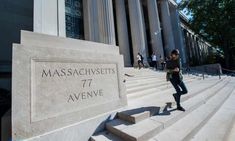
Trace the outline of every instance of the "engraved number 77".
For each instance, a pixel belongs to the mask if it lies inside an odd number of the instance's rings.
[[[85,79],[80,81],[84,82],[83,83],[83,88],[87,86],[90,87],[91,85],[92,79]]]

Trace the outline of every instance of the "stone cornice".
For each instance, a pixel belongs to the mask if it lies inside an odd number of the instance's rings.
[[[169,4],[170,3],[177,8],[178,8],[178,4],[174,1],[176,0],[169,0]]]

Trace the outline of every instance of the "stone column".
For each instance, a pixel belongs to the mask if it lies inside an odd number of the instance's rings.
[[[47,34],[52,35],[58,35],[58,1],[56,0],[34,0],[34,8],[33,12],[34,14],[33,18],[34,24],[33,31],[35,32]]]
[[[208,45],[207,46],[206,42],[204,42],[205,47],[205,51],[208,56],[209,54],[209,49],[210,49]]]
[[[161,11],[161,15],[163,32],[164,40],[164,48],[167,56],[171,54],[169,53],[174,49],[175,49],[174,39],[172,27],[170,14],[169,9],[169,7],[168,0],[160,0],[159,3],[160,1]]]
[[[33,15],[34,20],[33,30],[35,32],[41,33],[58,36],[64,37],[66,36],[65,18],[65,0],[34,0],[34,6],[33,10],[34,16]]]
[[[144,21],[143,17],[142,8],[140,2],[140,0],[128,0],[129,13],[130,19],[132,43],[134,62],[134,66],[137,66],[137,61],[136,57],[139,51],[142,55],[143,55],[145,63],[147,64],[147,54],[148,50],[146,40],[146,32],[144,26]]]
[[[99,28],[98,24],[98,20],[97,5],[97,1],[95,0],[83,0],[83,5],[84,21],[84,28],[85,40],[93,41],[95,42],[99,42],[99,35],[98,28]]]
[[[115,0],[116,17],[117,21],[117,31],[119,47],[120,53],[123,54],[124,58],[124,62],[125,66],[131,66],[130,50],[129,45],[128,31],[127,26],[126,12],[125,7],[125,1],[123,0]]]
[[[200,38],[196,37],[196,50],[199,63],[201,64],[201,58],[202,60],[200,53],[199,39]]]
[[[186,59],[186,63],[189,64],[189,56],[190,58],[189,48],[188,35],[187,30],[185,29],[183,29],[184,36],[185,46],[185,52],[186,56],[185,54]]]
[[[58,0],[58,35],[62,37],[66,37],[66,31],[65,16],[65,0]]]
[[[199,62],[199,59],[197,49],[197,38],[195,34],[193,37],[194,47],[195,55],[198,62]]]
[[[197,42],[196,35],[193,35],[193,42],[194,50],[193,48],[195,56],[197,62],[199,62],[199,58],[197,50]]]
[[[160,24],[158,10],[157,4],[156,0],[147,0],[147,5],[149,21],[151,37],[152,50],[155,52],[156,52],[158,57],[161,56],[164,58],[164,51],[162,42],[162,38]]]
[[[187,61],[188,66],[190,62],[190,55],[189,46],[190,46],[189,42],[188,38],[189,40],[188,36],[188,33],[186,29],[184,30],[185,34],[185,37],[186,47]]]
[[[184,47],[185,46],[183,42],[182,32],[179,14],[178,7],[178,6],[173,0],[170,4],[170,11],[172,27],[174,39],[175,47],[180,51],[182,64],[185,64],[186,62],[185,52]]]
[[[204,45],[204,44],[202,39],[202,43],[201,43],[203,48],[204,60],[207,59],[208,53],[206,50],[205,46]]]
[[[194,45],[194,39],[192,34],[190,34],[190,41],[191,49],[190,49],[192,54],[192,58],[195,58],[195,54]]]
[[[113,14],[113,9],[112,0],[84,0],[83,2],[84,16],[85,18],[84,19],[85,39],[87,40],[104,43],[114,45],[116,44],[115,35],[114,23]]]
[[[112,45],[116,45],[115,35],[114,22],[113,11],[113,7],[112,0],[97,0],[98,10],[98,14],[99,32],[99,38],[101,43],[112,44]]]
[[[199,56],[201,63],[203,62],[204,58],[203,51],[202,53],[203,48],[202,47],[201,41],[202,40],[198,39],[198,46]]]

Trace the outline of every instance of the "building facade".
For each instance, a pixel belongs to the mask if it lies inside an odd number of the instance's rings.
[[[214,49],[209,43],[204,40],[189,28],[189,22],[187,18],[182,14],[180,14],[180,22],[183,35],[183,40],[185,48],[185,55],[187,62],[187,64],[191,66],[194,65],[201,65],[205,64],[208,58],[209,54],[212,54]]]
[[[161,56],[163,58],[167,57],[173,49],[180,49],[182,64],[186,65],[194,60],[203,62],[203,60],[208,54],[208,48],[210,45],[204,41],[190,30],[187,25],[187,19],[178,10],[177,3],[173,0],[19,0],[2,0],[0,7],[0,41],[1,39],[0,46],[0,82],[2,88],[10,90],[12,45],[13,42],[17,43],[20,39],[20,30],[27,30],[57,36],[97,42],[119,46],[120,53],[124,55],[125,66],[133,66],[137,65],[136,58],[138,52],[142,54],[147,65],[150,56],[155,51],[159,59]]]

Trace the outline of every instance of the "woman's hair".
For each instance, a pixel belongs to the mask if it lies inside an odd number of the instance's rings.
[[[175,54],[173,55],[179,55],[179,50],[178,49],[174,49],[171,53],[171,55]]]

